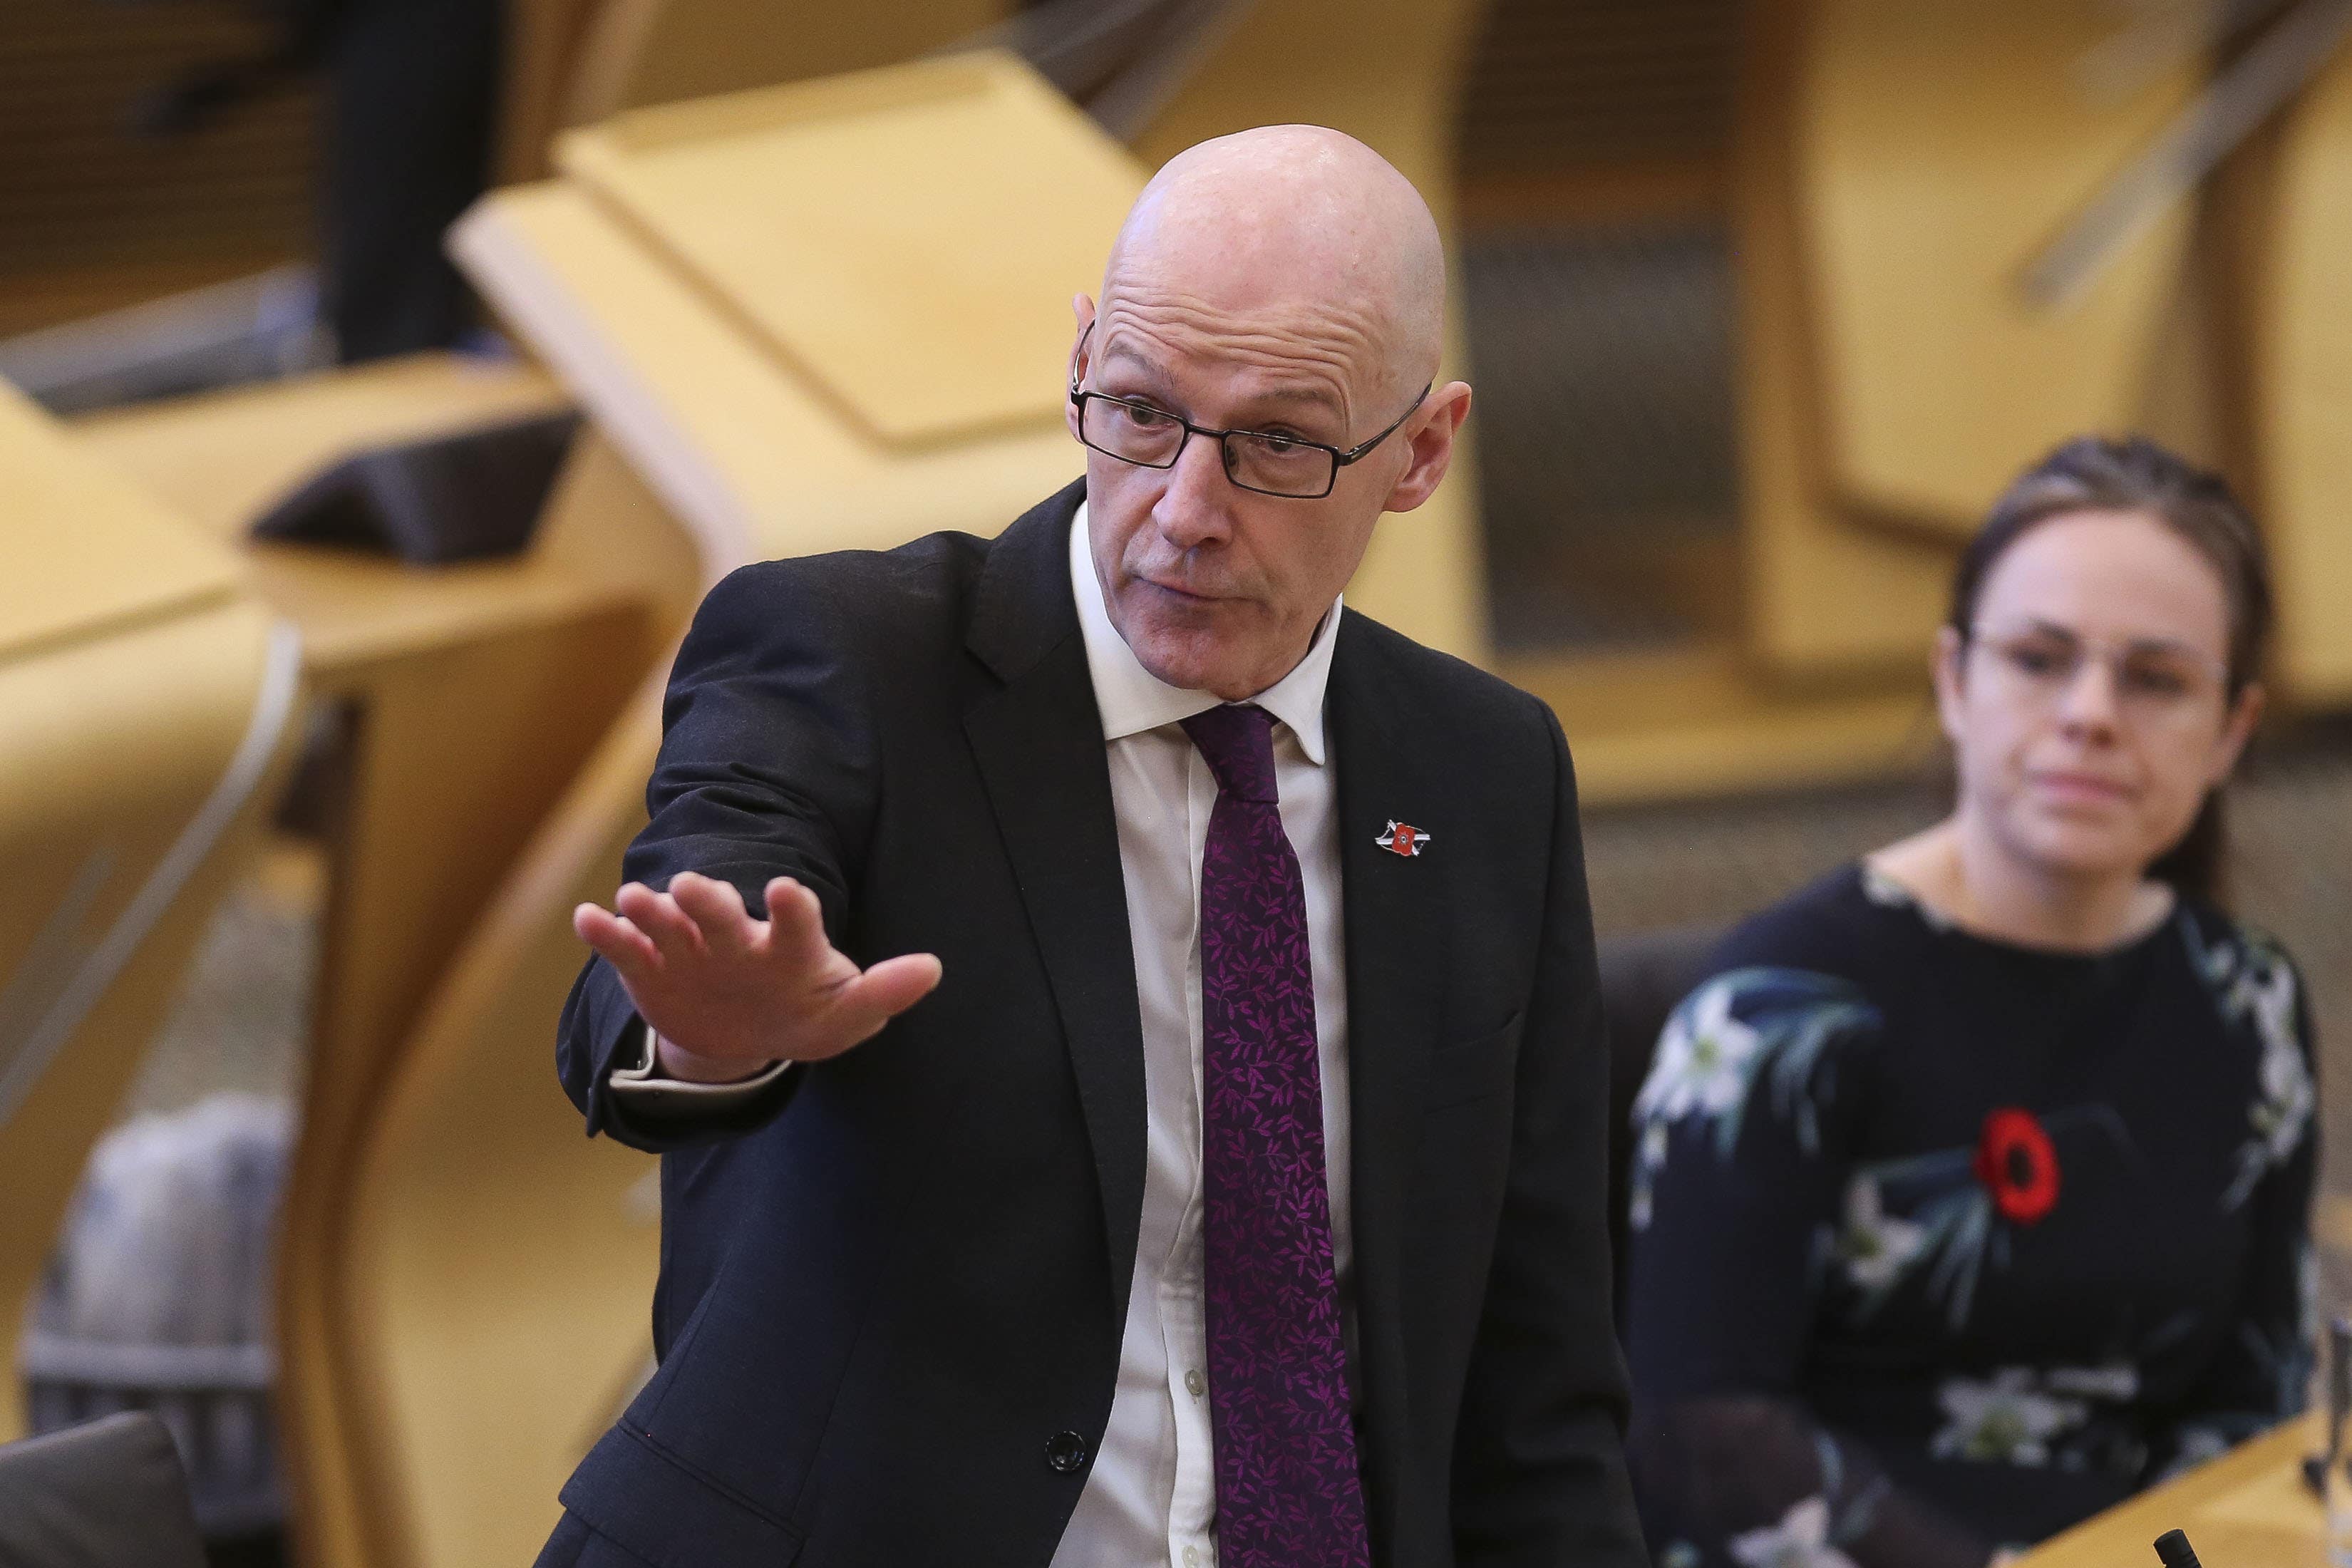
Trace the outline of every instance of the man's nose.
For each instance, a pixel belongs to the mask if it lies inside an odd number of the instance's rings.
[[[1186,440],[1152,514],[1161,534],[1178,548],[1186,550],[1223,538],[1230,531],[1230,507],[1235,490],[1223,468],[1223,441],[1213,437],[1194,436]]]

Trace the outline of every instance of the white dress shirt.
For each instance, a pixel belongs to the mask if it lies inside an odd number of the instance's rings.
[[[1146,1084],[1147,1159],[1138,1243],[1113,1403],[1095,1461],[1050,1568],[1210,1568],[1214,1563],[1214,1472],[1206,1375],[1202,1175],[1202,1029],[1200,996],[1200,869],[1217,782],[1178,723],[1221,702],[1216,695],[1171,687],[1146,671],[1112,624],[1087,544],[1087,507],[1078,507],[1068,542],[1072,583],[1106,746],[1137,980]],[[1252,700],[1278,721],[1273,731],[1280,817],[1301,866],[1315,1001],[1335,1269],[1349,1340],[1354,1336],[1345,975],[1336,795],[1324,731],[1324,699],[1341,605],[1336,599],[1300,664]],[[735,1085],[687,1084],[660,1077],[648,1037],[611,1080],[616,1095],[673,1115],[757,1092],[791,1064]]]
[[[1205,1370],[1202,1175],[1202,1029],[1200,993],[1200,869],[1217,782],[1178,721],[1220,703],[1214,694],[1173,689],[1147,672],[1113,626],[1087,546],[1087,508],[1080,506],[1071,534],[1071,574],[1094,690],[1102,719],[1134,958],[1144,1056],[1148,1149],[1138,1246],[1113,1404],[1099,1451],[1051,1568],[1205,1568],[1213,1563],[1214,1474]],[[1335,1265],[1344,1309],[1352,1283],[1345,993],[1336,797],[1324,732],[1324,699],[1340,606],[1336,600],[1301,663],[1253,700],[1272,714],[1279,814],[1302,868],[1315,1002]]]

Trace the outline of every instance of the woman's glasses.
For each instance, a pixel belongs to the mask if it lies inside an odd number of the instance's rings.
[[[2086,637],[2050,622],[2021,626],[1970,627],[1969,651],[1981,653],[1995,676],[2021,699],[2053,706],[2073,689],[2085,668],[2095,661],[2107,669],[2116,707],[2126,718],[2143,723],[2169,722],[2207,714],[2229,684],[2226,666],[2198,650],[2166,639],[2105,640]]]

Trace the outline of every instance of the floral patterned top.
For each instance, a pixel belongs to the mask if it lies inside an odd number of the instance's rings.
[[[2297,973],[2273,942],[2212,909],[2185,902],[2152,934],[2101,954],[2070,954],[1990,942],[1948,927],[1875,873],[1852,865],[1743,924],[1718,949],[1716,973],[1677,1007],[1636,1104],[1626,1329],[1636,1396],[1630,1453],[1658,1568],[1979,1568],[1998,1547],[2038,1541],[2300,1409],[2308,1375],[2308,1211],[2316,1158],[2309,1030]]]

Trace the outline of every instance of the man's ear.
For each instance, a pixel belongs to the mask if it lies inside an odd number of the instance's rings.
[[[1419,411],[1398,434],[1406,443],[1409,458],[1393,484],[1381,510],[1392,512],[1407,512],[1424,503],[1439,486],[1450,466],[1459,429],[1469,414],[1473,391],[1468,384],[1455,380],[1433,390]]]
[[[1073,389],[1082,384],[1087,368],[1088,332],[1095,321],[1097,312],[1094,300],[1080,292],[1072,299],[1076,331],[1068,365],[1069,384]],[[1079,435],[1079,410],[1074,402],[1066,401],[1064,410],[1066,424],[1075,437]]]

